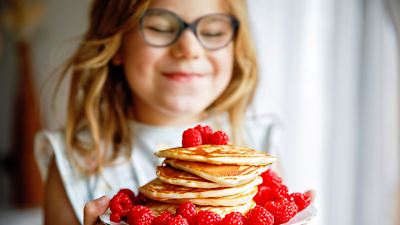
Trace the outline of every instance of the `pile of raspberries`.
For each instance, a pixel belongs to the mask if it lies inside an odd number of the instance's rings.
[[[307,193],[300,193],[298,192],[289,194],[288,187],[284,185],[281,178],[275,172],[269,169],[261,175],[263,179],[263,183],[258,186],[258,191],[256,195],[253,199],[257,204],[257,206],[260,206],[266,214],[273,218],[273,222],[258,223],[254,224],[282,224],[286,223],[299,212],[309,206],[311,202],[311,196]]]
[[[227,145],[229,141],[229,138],[227,134],[223,131],[217,131],[213,132],[212,128],[208,127],[210,126],[205,126],[197,125],[196,127],[185,130],[182,135],[182,147],[186,148],[201,145],[207,144],[222,145]]]
[[[253,200],[258,204],[245,215],[238,212],[232,212],[223,217],[211,211],[205,210],[197,211],[195,205],[190,202],[181,203],[176,210],[175,214],[165,211],[157,217],[153,214],[152,210],[145,206],[145,200],[141,195],[135,196],[131,190],[126,189],[122,189],[110,200],[110,209],[111,211],[110,220],[114,222],[126,221],[130,225],[274,225],[286,223],[300,211],[310,205],[310,196],[302,193],[295,193],[289,194],[287,186],[282,183],[282,179],[270,169],[262,174],[263,179],[263,183],[258,186],[259,191]]]

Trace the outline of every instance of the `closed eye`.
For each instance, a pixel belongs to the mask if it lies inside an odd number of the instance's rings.
[[[226,33],[222,32],[205,32],[201,33],[202,36],[209,37],[219,37],[224,35]]]
[[[174,30],[173,29],[158,27],[152,27],[150,26],[145,28],[147,29],[154,32],[165,33],[174,33]]]

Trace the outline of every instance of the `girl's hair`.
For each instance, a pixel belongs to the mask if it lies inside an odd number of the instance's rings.
[[[142,14],[149,6],[151,0],[94,0],[90,14],[89,28],[75,53],[67,62],[59,80],[59,85],[66,76],[71,76],[67,111],[66,136],[66,145],[69,156],[77,167],[84,172],[91,174],[99,171],[103,166],[113,162],[116,157],[122,154],[130,157],[133,136],[128,122],[132,117],[132,102],[131,93],[121,67],[115,66],[110,62],[120,47],[123,34],[137,24]],[[236,0],[234,1],[226,1],[230,13],[238,18],[240,25],[234,43],[234,65],[232,79],[227,88],[217,100],[205,110],[207,114],[214,115],[224,112],[228,112],[233,136],[234,143],[242,143],[241,132],[245,111],[254,94],[257,81],[257,67],[255,51],[251,41],[246,4],[246,0]],[[89,135],[90,142],[80,137]]]

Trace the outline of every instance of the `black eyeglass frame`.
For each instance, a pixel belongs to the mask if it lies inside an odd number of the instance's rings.
[[[157,8],[152,8],[143,13],[140,18],[139,25],[139,29],[142,37],[147,44],[154,47],[166,47],[174,44],[180,37],[183,32],[188,28],[191,30],[201,45],[205,48],[213,51],[218,50],[225,47],[236,37],[240,23],[238,19],[233,16],[229,14],[221,13],[214,13],[205,15],[198,18],[194,21],[190,23],[185,22],[182,18],[173,12],[165,9]],[[174,38],[168,43],[162,45],[158,45],[151,43],[149,43],[145,36],[143,27],[144,19],[147,15],[154,12],[158,12],[167,13],[175,17],[179,24],[179,29]],[[201,20],[207,17],[212,16],[217,16],[224,16],[229,19],[232,29],[232,33],[231,37],[224,45],[213,48],[207,47],[202,41],[199,37],[197,33],[197,27]]]

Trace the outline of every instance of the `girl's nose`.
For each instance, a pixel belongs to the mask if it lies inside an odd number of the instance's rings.
[[[178,39],[171,47],[171,53],[174,57],[179,58],[195,59],[198,58],[204,54],[205,50],[195,35],[190,29],[185,29]]]

